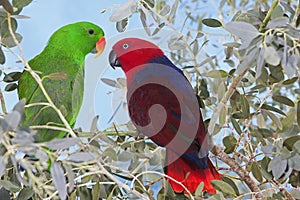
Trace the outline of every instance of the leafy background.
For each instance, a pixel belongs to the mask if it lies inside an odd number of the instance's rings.
[[[182,68],[194,87],[209,132],[213,137],[214,145],[211,150],[211,156],[220,171],[224,175],[223,180],[212,182],[218,191],[215,195],[202,193],[203,184],[200,184],[195,194],[175,194],[167,183],[161,167],[164,161],[164,150],[145,138],[138,136],[131,123],[112,123],[104,130],[99,130],[98,117],[89,118],[86,124],[90,124],[88,129],[77,129],[77,138],[71,133],[69,137],[44,143],[35,143],[33,139],[34,129],[19,126],[23,119],[24,109],[24,102],[8,103],[12,98],[8,90],[13,90],[19,75],[15,62],[20,59],[20,53],[15,46],[20,43],[23,53],[30,52],[33,56],[38,53],[33,46],[34,42],[25,43],[26,38],[31,38],[30,34],[22,37],[22,29],[16,29],[17,25],[30,24],[30,19],[22,19],[32,15],[25,10],[33,5],[38,7],[40,2],[25,0],[15,0],[11,2],[3,0],[0,3],[4,9],[0,10],[2,54],[0,51],[2,86],[1,98],[2,112],[0,124],[0,171],[1,199],[58,199],[136,199],[223,199],[227,198],[240,199],[299,199],[300,172],[300,143],[299,128],[300,122],[299,83],[299,2],[283,0],[267,1],[213,1],[145,0],[121,2],[119,6],[111,4],[97,6],[98,18],[111,21],[103,25],[107,35],[127,32],[131,24],[144,29],[144,34],[153,39],[166,29],[176,33],[167,39],[166,54],[178,67]],[[120,77],[111,77],[103,76],[101,81],[112,88],[124,89],[124,80]],[[45,33],[38,29],[39,25],[35,23],[29,31],[41,31],[41,35],[50,35],[51,31]],[[70,5],[59,7],[67,13],[76,6]],[[24,66],[28,56],[24,57],[19,65]]]

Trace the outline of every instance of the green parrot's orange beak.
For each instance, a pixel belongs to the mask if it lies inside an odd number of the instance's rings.
[[[106,43],[105,37],[104,36],[102,37],[97,41],[96,46],[97,54],[95,56],[96,58],[101,55],[104,50]]]

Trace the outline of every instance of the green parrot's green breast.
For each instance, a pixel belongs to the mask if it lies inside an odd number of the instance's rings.
[[[72,126],[74,125],[82,103],[84,88],[84,56],[80,59],[76,58],[76,56],[55,55],[55,59],[49,55],[41,54],[29,61],[30,68],[38,72],[40,76],[43,80],[43,84],[46,90],[56,107],[59,108],[67,120]],[[53,109],[46,106],[34,106],[26,109],[26,118],[25,125],[53,125],[62,126],[62,122],[57,114]],[[18,90],[19,98],[27,98],[27,104],[47,102],[45,97],[38,85],[31,75],[25,71],[22,76],[19,82]],[[38,131],[38,141],[47,141],[62,134],[61,132],[48,130]],[[53,78],[48,78],[49,74]]]

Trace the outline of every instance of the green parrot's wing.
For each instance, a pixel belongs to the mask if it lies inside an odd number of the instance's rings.
[[[79,62],[62,56],[60,60],[54,63],[50,60],[47,63],[47,57],[40,56],[35,58],[29,62],[34,71],[35,66],[39,66],[43,65],[43,70],[40,75],[43,79],[43,84],[47,92],[54,103],[61,111],[71,126],[74,125],[81,106],[83,96],[84,76],[83,61]],[[26,109],[26,116],[25,125],[50,125],[61,126],[62,122],[56,112],[50,107],[42,105],[33,106]],[[27,104],[46,102],[48,102],[38,85],[29,72],[24,71],[18,85],[18,90],[19,98],[27,98]],[[39,130],[37,141],[46,141],[56,137],[60,137],[65,134],[56,130]],[[53,74],[65,74],[61,78],[57,77],[52,77]]]

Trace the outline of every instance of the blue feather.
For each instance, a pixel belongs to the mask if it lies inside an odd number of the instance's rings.
[[[167,57],[163,55],[164,56],[157,57],[153,59],[150,60],[149,63],[156,63],[165,65],[170,67],[174,69],[184,76],[183,71],[174,65]]]

